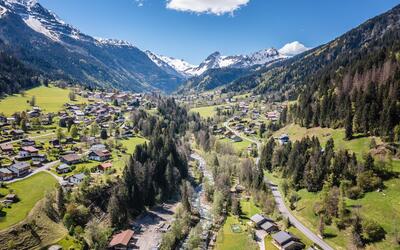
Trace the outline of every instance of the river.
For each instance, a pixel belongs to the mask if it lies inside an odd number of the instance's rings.
[[[211,211],[211,205],[207,203],[204,203],[204,199],[201,198],[204,197],[204,192],[203,183],[195,187],[193,195],[191,200],[191,204],[192,208],[198,211],[200,215],[200,220],[199,222],[202,227],[202,232],[201,237],[202,241],[200,249],[207,249],[207,239],[209,236],[210,231],[213,223],[213,219]],[[206,177],[210,183],[210,184],[214,185],[214,180],[212,175],[207,169],[205,160],[197,153],[191,154],[191,158],[195,160],[199,163],[197,169],[203,173],[203,181]],[[188,249],[188,245],[187,247],[189,236],[184,240],[180,249],[184,250]]]

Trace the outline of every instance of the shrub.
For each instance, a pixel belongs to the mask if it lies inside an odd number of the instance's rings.
[[[386,234],[385,230],[376,222],[372,220],[364,220],[362,227],[363,228],[364,238],[371,242],[376,242],[381,240],[385,238],[385,234]]]
[[[361,198],[363,195],[363,191],[360,187],[356,186],[352,186],[354,187],[350,187],[347,191],[347,195],[349,198],[354,200],[357,199]]]

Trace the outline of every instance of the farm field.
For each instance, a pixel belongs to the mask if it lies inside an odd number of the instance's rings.
[[[0,230],[4,229],[21,221],[25,218],[38,201],[42,199],[47,191],[49,191],[55,188],[56,181],[53,176],[45,172],[41,172],[29,178],[7,185],[7,188],[0,188],[0,193],[4,195],[8,194],[9,190],[11,190],[19,197],[20,201],[16,203],[11,205],[11,208],[5,208],[2,210],[6,213],[5,217],[0,217]]]
[[[240,142],[234,142],[231,140],[227,138],[223,138],[219,141],[226,143],[230,143],[237,152],[239,153],[247,150],[247,148],[252,144],[249,141],[245,140],[244,140]]]
[[[216,108],[218,107],[225,106],[223,105],[214,105],[212,106],[207,106],[203,107],[193,108],[190,110],[192,112],[199,113],[202,118],[209,118],[213,117],[216,113]]]
[[[17,94],[9,96],[4,99],[0,100],[0,112],[7,116],[9,116],[16,112],[20,112],[25,111],[30,109],[29,101],[35,96],[36,102],[36,106],[38,106],[45,112],[56,112],[60,110],[65,103],[72,102],[69,98],[70,89],[62,89],[57,87],[51,86],[47,87],[41,86],[26,91],[24,96]],[[76,95],[77,99],[76,103],[81,103],[86,101],[82,98]]]

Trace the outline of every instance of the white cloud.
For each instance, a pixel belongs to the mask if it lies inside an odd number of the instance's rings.
[[[301,53],[306,51],[310,49],[311,48],[308,48],[299,42],[298,41],[294,41],[294,42],[286,44],[280,50],[279,48],[279,53],[288,56],[293,56]]]
[[[134,0],[136,3],[138,7],[140,7],[144,6],[144,0]]]
[[[167,0],[167,8],[176,10],[181,11],[185,11],[199,13],[205,13],[209,14],[222,15],[226,13],[232,13],[236,10],[246,5],[251,0]]]

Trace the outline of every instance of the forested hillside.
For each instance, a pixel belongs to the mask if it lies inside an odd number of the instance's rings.
[[[309,88],[311,84],[320,84],[323,75],[329,76],[329,79],[325,79],[328,84],[338,84],[345,79],[347,86],[354,78],[358,81],[357,86],[362,81],[364,85],[371,80],[375,81],[384,79],[387,80],[389,76],[394,74],[395,70],[393,63],[386,62],[390,55],[392,59],[399,58],[395,53],[397,49],[397,35],[400,28],[399,18],[400,7],[397,6],[391,10],[366,22],[358,27],[348,32],[331,42],[299,55],[287,60],[266,67],[251,75],[239,79],[225,89],[228,91],[232,90],[236,91],[252,89],[258,93],[265,93],[276,92],[284,94],[291,98],[296,98],[298,94],[298,90],[303,87]]]
[[[40,78],[38,72],[28,68],[22,63],[14,57],[0,51],[0,94],[10,94],[18,92],[23,89],[30,88],[39,85],[41,81],[45,81]]]

